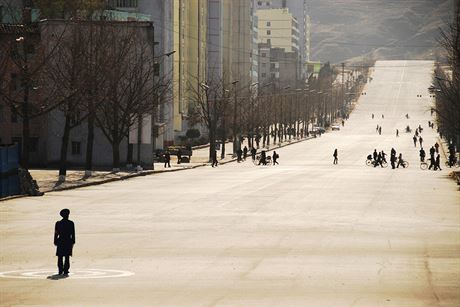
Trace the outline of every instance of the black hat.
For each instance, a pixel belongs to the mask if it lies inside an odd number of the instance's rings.
[[[63,209],[60,211],[60,215],[64,218],[68,218],[68,217],[70,214],[70,210],[68,209]]]

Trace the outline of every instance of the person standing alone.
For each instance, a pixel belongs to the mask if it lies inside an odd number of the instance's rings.
[[[339,150],[335,149],[333,155],[334,159],[333,164],[338,164],[338,151]]]
[[[57,247],[56,254],[58,258],[58,269],[59,275],[63,275],[67,276],[69,274],[70,264],[70,256],[72,256],[73,245],[75,244],[75,230],[74,223],[69,219],[70,211],[69,209],[64,209],[59,212],[63,220],[56,222],[55,227],[54,241],[54,245]]]

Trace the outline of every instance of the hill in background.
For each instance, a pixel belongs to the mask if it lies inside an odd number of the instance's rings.
[[[440,27],[444,27],[452,19],[454,8],[453,0],[311,0],[310,4],[312,27],[312,60],[328,61],[335,63],[350,60],[358,60],[364,56],[372,56],[376,59],[434,59],[438,47],[436,39],[438,35]]]

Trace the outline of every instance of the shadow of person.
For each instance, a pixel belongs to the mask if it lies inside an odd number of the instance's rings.
[[[67,274],[55,274],[53,275],[47,276],[47,279],[52,280],[56,280],[65,279],[69,277],[69,275]]]

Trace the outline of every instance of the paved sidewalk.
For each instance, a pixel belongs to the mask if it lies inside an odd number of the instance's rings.
[[[134,171],[122,170],[118,172],[104,171],[94,171],[91,177],[85,177],[85,170],[68,170],[65,183],[58,180],[58,170],[40,169],[31,169],[30,172],[32,176],[37,182],[42,192],[46,192],[66,190],[120,180],[125,180],[133,177],[142,176],[171,171],[179,171],[209,165],[209,146],[193,150],[193,155],[190,163],[177,164],[177,158],[174,156],[171,157],[171,168],[165,168],[163,163],[154,163],[154,170],[147,170],[138,172]],[[226,154],[222,160],[220,157],[220,151],[218,151],[219,163],[224,164],[237,160],[232,155],[233,142],[229,142],[225,144]],[[286,141],[281,144],[273,145],[263,148],[259,148],[258,152],[264,149],[268,151],[306,140],[310,138],[298,139],[293,138],[291,141]],[[246,141],[242,143],[242,147],[246,146],[250,149]]]

